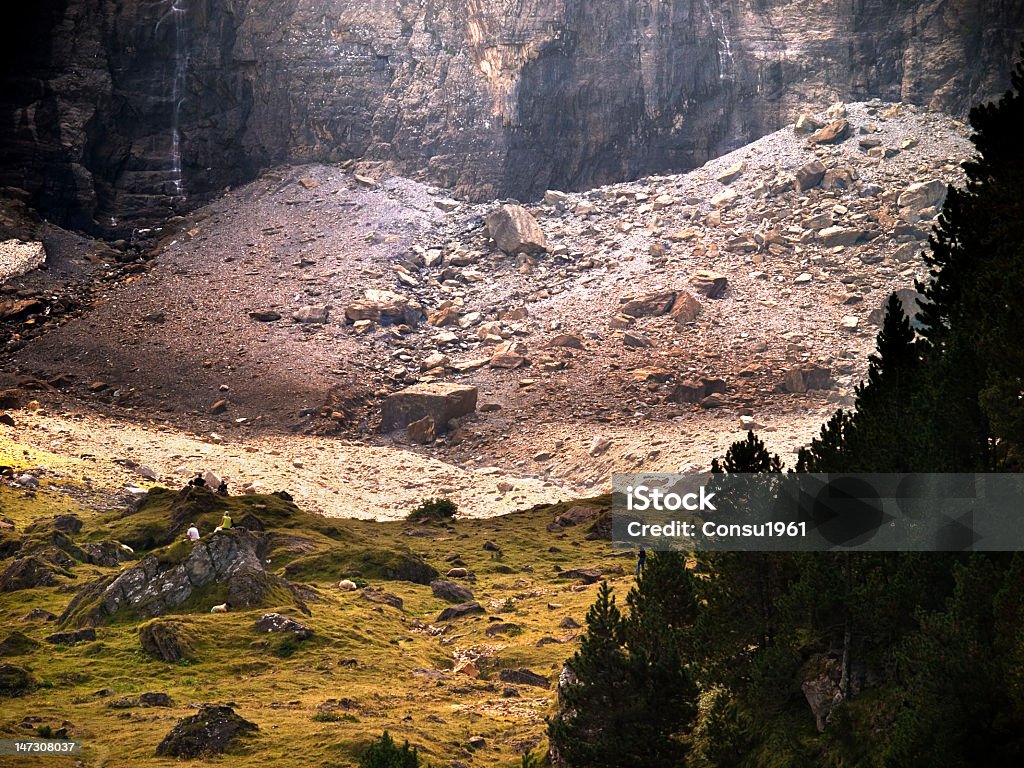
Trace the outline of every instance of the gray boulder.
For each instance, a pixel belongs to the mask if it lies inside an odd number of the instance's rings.
[[[57,582],[57,571],[44,561],[34,556],[29,556],[15,559],[0,575],[0,593],[45,586],[55,586]]]
[[[361,594],[361,598],[369,602],[383,605],[387,605],[401,611],[404,606],[404,601],[399,597],[391,593],[380,590],[373,589],[368,587],[363,590]]]
[[[473,601],[451,606],[443,610],[439,615],[437,621],[448,621],[476,614],[484,614],[486,612],[479,602]]]
[[[464,603],[473,600],[473,594],[470,589],[457,583],[446,580],[435,580],[430,584],[433,595],[448,602],[455,603]]]
[[[96,633],[94,629],[90,628],[84,628],[78,630],[54,633],[45,638],[48,643],[59,645],[73,645],[84,642],[90,642],[96,640]]]
[[[546,688],[550,687],[550,679],[525,668],[519,668],[517,669],[504,669],[500,671],[499,676],[500,680],[504,682],[515,684]]]
[[[155,754],[159,757],[171,757],[183,759],[194,759],[215,756],[223,753],[239,739],[257,730],[259,726],[238,716],[230,706],[212,705],[208,704],[203,706],[197,714],[179,721],[158,746]]]

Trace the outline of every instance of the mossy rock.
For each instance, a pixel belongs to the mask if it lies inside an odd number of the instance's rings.
[[[184,759],[193,759],[219,755],[227,751],[242,737],[259,729],[257,725],[237,715],[230,706],[204,705],[197,714],[181,720],[161,742],[156,749],[156,756]]]
[[[34,556],[16,558],[0,575],[0,592],[10,592],[44,586],[54,586],[58,584],[57,576],[60,571],[39,557]]]
[[[39,642],[29,637],[18,631],[13,631],[2,641],[0,641],[0,657],[18,656],[27,654],[32,652],[41,645]]]
[[[171,663],[196,659],[196,637],[191,627],[184,621],[158,618],[150,621],[140,626],[138,633],[140,643],[144,652],[152,658]]]
[[[16,535],[4,533],[0,533],[0,561],[19,554],[23,544],[22,538]]]
[[[77,534],[83,529],[83,523],[81,519],[75,515],[69,514],[61,514],[50,518],[45,518],[33,521],[26,529],[26,533],[40,533],[52,531],[56,531],[68,534]]]
[[[26,693],[34,687],[35,682],[28,670],[18,666],[7,664],[0,664],[0,696],[13,697],[20,696]]]
[[[261,494],[222,497],[204,488],[187,487],[177,492],[158,487],[151,489],[137,509],[126,513],[104,516],[99,527],[89,532],[89,540],[113,539],[125,543],[138,552],[146,552],[170,545],[182,538],[188,526],[195,522],[203,534],[212,532],[225,512],[230,514],[236,526],[256,531],[290,528],[321,532],[333,538],[339,535],[338,528],[325,517],[304,512],[292,502],[276,494]],[[241,524],[247,520],[252,523],[248,526]]]

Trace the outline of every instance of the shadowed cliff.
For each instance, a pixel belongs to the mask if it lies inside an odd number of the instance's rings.
[[[44,212],[71,226],[120,232],[197,203],[277,163],[360,159],[364,170],[393,172],[447,186],[473,200],[507,195],[529,200],[548,188],[578,189],[653,172],[689,169],[787,123],[801,106],[874,97],[916,103],[956,114],[999,93],[1024,26],[1024,4],[937,0],[836,2],[703,0],[657,3],[634,0],[519,0],[419,1],[333,0],[256,4],[243,0],[52,0],[16,10],[5,49],[0,116],[7,127],[0,138],[0,184],[25,188]]]

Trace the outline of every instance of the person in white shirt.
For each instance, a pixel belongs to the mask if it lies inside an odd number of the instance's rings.
[[[188,541],[195,542],[200,539],[200,534],[196,525],[193,523],[188,529],[186,534],[186,538]]]

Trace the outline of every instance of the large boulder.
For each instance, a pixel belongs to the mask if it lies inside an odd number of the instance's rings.
[[[679,291],[677,294],[671,310],[671,316],[675,322],[681,325],[695,321],[701,313],[702,309],[701,303],[691,293],[684,291]]]
[[[677,383],[673,389],[665,398],[665,402],[686,403],[699,403],[707,394],[706,389],[706,385],[702,382],[690,380],[686,380]]]
[[[938,207],[942,205],[945,199],[948,187],[945,182],[937,179],[911,184],[898,196],[897,205],[902,209],[908,209],[916,211],[932,207]]]
[[[790,369],[779,386],[779,391],[793,393],[801,393],[816,389],[822,390],[830,388],[832,384],[831,371],[826,367],[811,363],[805,363]]]
[[[368,321],[378,323],[382,325],[401,324],[412,326],[418,324],[423,314],[422,306],[417,302],[403,295],[386,290],[369,289],[364,292],[363,298],[355,300],[346,308],[345,315],[348,322]]]
[[[833,143],[844,140],[849,134],[849,124],[847,120],[841,117],[832,121],[822,128],[812,134],[808,140],[811,144],[822,144]]]
[[[817,236],[820,243],[825,247],[846,246],[850,246],[855,244],[859,240],[865,236],[865,231],[855,228],[850,228],[834,225],[820,230]]]
[[[554,522],[562,527],[570,527],[589,522],[599,517],[603,510],[599,507],[583,504],[579,504],[571,507],[564,512],[555,517]]]
[[[186,602],[197,591],[215,585],[225,592],[228,602],[239,608],[260,606],[270,601],[290,600],[303,610],[305,606],[295,589],[285,580],[266,571],[259,552],[261,541],[256,535],[237,528],[217,533],[196,543],[180,542],[158,553],[151,554],[111,580],[102,579],[82,589],[62,615],[61,622],[93,625],[105,621],[125,609],[146,618],[171,612]]]
[[[387,605],[400,611],[403,610],[404,602],[401,598],[391,593],[378,589],[367,587],[361,592],[361,598],[369,602],[381,605]]]
[[[85,642],[91,642],[96,640],[96,633],[94,628],[84,628],[76,630],[60,632],[54,633],[46,637],[46,642],[56,645],[74,645]]]
[[[384,401],[382,409],[382,431],[386,433],[406,428],[409,424],[431,416],[438,431],[446,430],[450,420],[475,412],[479,390],[472,386],[440,382],[431,382],[412,386],[392,394]]]
[[[803,191],[814,187],[821,182],[826,172],[824,164],[818,159],[814,159],[802,165],[795,170],[794,173],[798,191]]]
[[[448,621],[472,615],[486,613],[485,609],[481,606],[479,602],[473,601],[451,606],[443,610],[439,615],[436,621]]]
[[[161,757],[171,757],[183,759],[195,759],[219,755],[226,751],[242,737],[259,729],[257,725],[237,715],[230,706],[212,705],[208,704],[203,706],[197,714],[179,721],[158,746],[155,755]]]
[[[519,668],[517,669],[504,669],[500,671],[499,676],[500,680],[508,683],[533,686],[547,689],[550,685],[549,679],[526,668]]]
[[[717,299],[723,296],[728,287],[728,278],[723,274],[710,270],[699,270],[690,277],[690,282],[694,287],[697,292],[711,299]]]
[[[546,241],[542,230],[534,217],[523,206],[504,204],[493,211],[485,218],[485,225],[488,233],[499,249],[509,254],[524,253],[534,253],[546,250]]]
[[[43,243],[38,241],[24,241],[16,239],[8,239],[0,243],[0,284],[12,278],[23,274],[40,266],[45,262],[47,255]]]
[[[104,541],[100,542],[88,542],[81,545],[81,549],[85,555],[88,563],[105,567],[115,567],[133,557],[132,553],[119,543],[111,541]]]
[[[195,654],[193,645],[194,641],[188,626],[182,621],[163,619],[155,619],[140,626],[139,631],[139,638],[143,651],[152,658],[171,663],[193,659]]]
[[[450,603],[465,603],[473,600],[473,594],[471,590],[464,586],[454,582],[446,580],[435,580],[430,584],[433,595]]]
[[[566,578],[577,579],[581,580],[584,584],[594,584],[601,580],[602,576],[602,572],[598,569],[594,568],[578,568],[565,571],[560,575]]]
[[[621,298],[618,312],[632,317],[657,316],[669,313],[676,301],[676,291],[663,291],[631,297]]]

